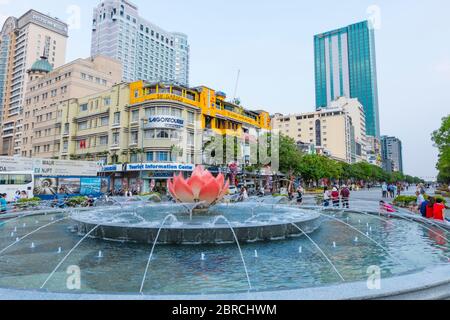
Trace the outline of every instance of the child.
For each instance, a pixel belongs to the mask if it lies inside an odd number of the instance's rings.
[[[444,221],[445,221],[445,213],[444,215],[445,206],[442,199],[438,198],[437,200],[436,198],[436,202],[433,207],[433,217],[435,220]]]
[[[393,206],[387,203],[385,203],[382,199],[379,204],[380,204],[380,212],[383,213],[392,213],[397,211],[393,208]]]
[[[428,203],[426,207],[426,218],[428,219],[432,219],[434,215],[434,209],[435,199],[432,197],[430,197],[428,201]]]

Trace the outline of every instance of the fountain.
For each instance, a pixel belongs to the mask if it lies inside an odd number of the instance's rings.
[[[97,230],[90,235],[95,238],[152,244],[156,242],[163,244],[224,244],[237,242],[249,242],[275,240],[279,240],[301,235],[296,225],[300,227],[307,233],[315,231],[320,225],[320,215],[312,211],[307,212],[285,205],[277,205],[260,203],[256,209],[248,204],[219,204],[228,191],[229,184],[221,173],[216,177],[199,165],[189,179],[185,180],[181,174],[168,181],[168,190],[177,203],[173,204],[156,203],[134,208],[133,215],[126,209],[126,205],[119,208],[107,207],[92,211],[84,211],[73,215],[72,219],[76,221],[79,234],[83,235],[91,231],[95,227],[99,226]],[[164,217],[169,213],[176,218],[166,224]],[[223,216],[228,223],[222,224],[217,223]]]
[[[352,201],[352,210],[289,204],[285,197],[252,197],[246,202],[229,202],[226,195],[228,184],[222,175],[215,177],[199,166],[188,180],[177,175],[167,184],[174,202],[162,201],[160,197],[104,198],[97,200],[92,208],[49,210],[39,214],[20,213],[17,217],[4,221],[0,227],[0,297],[16,298],[66,298],[73,299],[122,298],[120,294],[137,299],[252,299],[256,298],[317,299],[347,299],[401,296],[426,290],[427,297],[450,292],[450,246],[448,226],[432,221],[423,221],[417,217],[403,212],[391,213],[389,217],[378,214],[378,201]],[[367,269],[372,266],[380,267],[384,288],[374,291],[367,290]],[[73,291],[67,288],[68,269],[75,265],[82,271],[81,289]]]

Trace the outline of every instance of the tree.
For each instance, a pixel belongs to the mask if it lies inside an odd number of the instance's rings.
[[[302,154],[298,148],[295,140],[291,138],[284,135],[280,135],[279,150],[279,171],[288,174],[299,174],[301,170]]]
[[[439,157],[438,162],[436,166],[439,172],[438,179],[440,182],[449,183],[450,181],[450,115],[443,118],[441,127],[437,130],[433,132],[432,136],[432,140],[439,151]]]

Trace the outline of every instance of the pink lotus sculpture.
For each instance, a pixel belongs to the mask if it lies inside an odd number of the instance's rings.
[[[173,198],[182,203],[187,203],[204,202],[204,207],[208,207],[220,201],[226,194],[229,188],[229,181],[225,181],[223,174],[220,174],[215,178],[210,172],[199,165],[194,170],[191,177],[189,179],[185,180],[182,175],[174,176],[173,181],[169,178],[168,183],[168,189]]]

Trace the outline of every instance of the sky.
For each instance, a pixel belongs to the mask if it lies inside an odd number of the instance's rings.
[[[313,35],[367,19],[372,20],[375,24],[381,134],[395,136],[403,141],[404,173],[427,178],[436,176],[437,151],[431,142],[431,133],[439,127],[442,118],[450,113],[450,25],[447,20],[450,9],[450,0],[343,0],[339,1],[327,0],[304,1],[288,0],[170,0],[132,0],[138,7],[141,16],[169,31],[179,31],[188,34],[191,48],[190,86],[203,85],[226,92],[231,98],[234,94],[238,71],[240,75],[237,92],[244,106],[250,109],[264,109],[272,113],[279,112],[287,114],[313,111],[315,103]],[[32,8],[65,21],[72,25],[69,34],[67,61],[90,56],[92,9],[101,1],[95,0],[0,0],[0,24],[9,16],[19,16]]]

